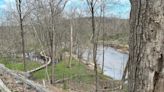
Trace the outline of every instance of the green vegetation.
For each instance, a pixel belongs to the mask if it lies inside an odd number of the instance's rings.
[[[10,69],[14,70],[23,71],[24,70],[23,67],[23,63],[20,58],[17,58],[13,59],[15,58],[5,57],[0,57],[0,63],[3,64]],[[33,61],[26,60],[27,62],[27,70],[30,70],[36,67],[40,66],[40,64],[36,62],[31,62]]]
[[[81,77],[81,80],[90,81],[88,82],[92,81],[93,78],[92,77],[93,73],[89,70],[87,68],[85,65],[79,62],[74,59],[72,61],[72,67],[70,68],[67,67],[68,63],[67,60],[64,60],[59,63],[55,66],[55,78],[58,80],[65,78],[73,78],[79,76],[77,77],[82,76],[84,77]],[[44,79],[45,77],[45,69],[43,70],[41,70],[33,74],[33,77],[37,79]],[[48,69],[49,74],[51,74],[51,66],[49,66]],[[90,76],[91,77],[86,77],[86,76]]]
[[[56,80],[62,80],[64,78],[68,78],[72,79],[76,81],[81,81],[87,83],[92,83],[94,80],[94,72],[88,69],[86,65],[74,59],[72,61],[72,67],[70,68],[67,67],[68,63],[67,59],[65,60],[64,60],[59,63],[55,66],[55,76]],[[14,70],[23,71],[23,63],[20,58],[14,58],[16,59],[5,57],[7,58],[1,57],[0,59],[0,63],[3,64],[10,69]],[[46,79],[46,72],[45,74],[46,69],[45,69],[38,71],[33,74],[33,78],[37,79],[38,80]],[[35,68],[41,65],[41,64],[27,60],[26,59],[27,63],[27,70],[30,70]],[[99,74],[99,76],[101,79],[105,79],[109,78],[109,77]],[[51,77],[51,66],[48,66],[48,72]]]
[[[68,60],[70,59],[66,59],[62,61],[60,61],[57,65],[56,63],[55,70],[55,80],[59,80],[63,83],[58,83],[58,85],[56,86],[63,88],[65,90],[73,88],[74,89],[78,88],[78,89],[86,91],[94,89],[95,80],[94,71],[89,69],[88,70],[88,66],[78,61],[73,58],[72,61],[72,67],[70,68],[68,68]],[[5,65],[7,67],[13,70],[23,71],[23,63],[20,58],[16,58],[14,59],[6,57],[7,58],[0,58],[0,63]],[[42,79],[47,79],[46,73],[46,69],[45,69],[38,71],[32,74],[32,78],[38,81],[42,81]],[[100,83],[99,86],[104,85],[103,82],[109,81],[117,85],[118,85],[117,81],[113,80],[109,77],[101,74],[100,73],[98,74]],[[33,69],[41,65],[37,62],[34,62],[26,60],[27,62],[27,66],[28,70]],[[47,68],[49,75],[50,78],[51,76],[51,66],[48,66]],[[68,79],[69,80],[61,81],[64,79]]]

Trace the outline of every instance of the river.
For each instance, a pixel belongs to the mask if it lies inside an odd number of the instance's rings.
[[[120,80],[122,76],[124,68],[127,62],[128,58],[128,54],[121,53],[116,50],[116,49],[109,47],[105,47],[104,62],[104,74],[113,78],[117,80]],[[100,67],[100,68],[102,67],[103,53],[103,49],[102,47],[98,47],[97,54],[97,60],[98,64]],[[90,51],[86,50],[83,55],[83,59],[87,59],[88,55],[88,52]]]

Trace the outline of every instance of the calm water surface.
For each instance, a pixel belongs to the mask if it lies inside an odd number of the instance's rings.
[[[128,54],[124,54],[119,52],[113,48],[109,47],[105,47],[104,67],[104,73],[105,75],[113,77],[115,79],[119,79],[117,80],[121,79],[123,72],[123,70],[125,66],[128,59]],[[97,53],[97,60],[100,67],[102,67],[103,53],[103,48],[101,47],[99,47]],[[83,58],[86,59],[87,59],[89,50],[86,50],[84,54],[83,53]]]

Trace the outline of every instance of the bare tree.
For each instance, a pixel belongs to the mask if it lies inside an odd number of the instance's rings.
[[[104,52],[105,46],[104,42],[105,38],[104,36],[105,32],[104,33],[105,29],[105,0],[102,0],[101,3],[100,8],[100,12],[101,16],[100,14],[100,20],[102,20],[102,22],[100,22],[100,30],[102,30],[102,36],[103,44],[102,42],[103,48],[103,53],[102,64],[102,68],[101,72],[103,75],[104,71],[104,64],[105,50]]]
[[[55,82],[54,81],[54,56],[53,58],[54,54],[53,55],[54,51],[54,44],[53,46],[54,40],[53,42],[54,36],[54,32],[55,28],[54,21],[54,12],[55,14],[54,7],[55,7],[54,4],[54,0],[50,0],[49,5],[50,5],[51,17],[51,31],[49,31],[49,35],[50,47],[50,56],[52,64],[52,70],[50,71],[52,71],[51,75],[52,79],[51,77],[51,83]]]
[[[70,51],[69,64],[70,69],[71,67],[72,56],[72,52],[73,40],[73,22],[71,22],[70,25]],[[71,21],[72,21],[72,20],[71,19]]]
[[[57,38],[56,40],[57,36],[56,38],[57,35],[55,31],[55,16],[59,15],[63,10],[67,2],[67,0],[61,0],[57,1],[53,0],[49,0],[50,11],[51,15],[51,25],[50,23],[51,27],[51,31],[49,31],[49,35],[50,47],[50,55],[52,62],[52,72],[51,77],[52,75],[51,82],[53,85],[54,81],[54,63],[55,63],[56,60],[57,62]],[[55,61],[53,56],[54,56],[53,52],[54,54],[54,41],[55,43]],[[55,32],[55,42],[54,40],[54,31]]]
[[[70,19],[70,47],[69,45],[70,50],[69,63],[69,67],[71,68],[72,55],[73,51],[73,46],[74,42],[72,41],[74,41],[73,36],[75,27],[74,29],[75,25],[75,22],[74,24],[75,20],[75,18],[74,20],[76,13],[76,8],[74,8],[72,7],[70,11],[71,11],[71,14],[69,15]],[[75,52],[76,52],[76,51],[75,50]]]
[[[22,11],[21,6],[22,8],[22,0],[16,0],[16,5],[19,16],[19,23],[21,32],[22,46],[23,62],[24,64],[24,71],[26,71],[26,67],[25,56],[25,48],[24,35],[23,22]]]
[[[97,2],[97,0],[87,0],[87,3],[89,7],[91,13],[92,23],[92,36],[93,50],[93,58],[94,66],[95,76],[96,88],[95,92],[98,92],[98,76],[97,63],[96,59],[97,51],[97,44],[96,39],[97,41],[96,37],[96,33],[95,30],[96,32],[95,27],[95,6]]]

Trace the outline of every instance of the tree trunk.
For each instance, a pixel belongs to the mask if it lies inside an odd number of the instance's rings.
[[[54,76],[54,68],[55,70],[54,66],[55,68],[54,61],[54,33],[55,29],[54,22],[54,4],[53,6],[54,2],[53,0],[49,2],[51,14],[51,31],[49,31],[50,45],[50,56],[52,64],[51,67],[51,84],[53,84],[55,79],[54,78],[55,74]],[[56,40],[56,39],[55,38],[55,40]]]
[[[103,14],[102,18],[103,16],[102,20],[103,18],[103,20],[102,24],[103,22],[102,27],[103,34],[102,32],[103,36],[103,54],[102,65],[102,69],[101,73],[104,74],[104,65],[105,51],[105,45],[104,40],[105,42],[105,36],[104,38],[105,34],[104,36],[105,32],[104,34],[105,28],[105,7],[104,3],[105,5],[104,1],[102,1],[103,5],[102,4],[101,11]]]
[[[97,63],[96,59],[97,51],[97,44],[95,34],[96,36],[95,31],[95,15],[93,14],[95,14],[94,10],[94,6],[92,1],[91,6],[92,20],[92,26],[93,40],[93,58],[94,66],[95,76],[96,88],[95,92],[98,92],[98,76]]]
[[[22,12],[22,8],[21,10],[22,6],[21,3],[22,5],[22,0],[16,0],[16,6],[18,11],[19,17],[19,21],[21,33],[22,49],[23,59],[24,67],[24,71],[26,71],[26,67],[25,56],[25,48],[24,35],[23,23]]]
[[[72,23],[71,21],[70,32],[70,50],[69,63],[69,67],[71,68],[72,55],[72,51],[73,39],[72,35],[73,27]]]
[[[164,6],[164,1],[162,0],[131,0],[132,7],[130,17],[130,39],[129,37],[130,42],[129,47],[130,45],[129,51],[130,49],[129,57],[128,76],[128,92],[163,92],[164,90],[164,57],[163,59],[164,51],[164,37],[163,39],[164,33],[164,10],[163,12]]]

